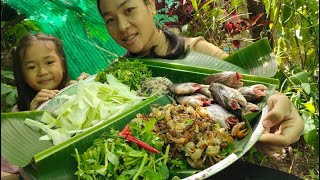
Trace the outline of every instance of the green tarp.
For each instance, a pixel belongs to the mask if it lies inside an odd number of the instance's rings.
[[[115,59],[114,55],[119,56],[124,54],[125,50],[114,41],[107,32],[105,25],[97,9],[96,0],[3,0],[3,3],[7,4],[18,11],[21,14],[25,14],[28,19],[36,21],[41,31],[47,34],[59,37],[63,41],[68,63],[70,79],[76,79],[82,71],[91,74],[95,74],[99,71],[105,68]],[[160,18],[164,22],[170,18],[158,14],[155,22],[159,22]],[[171,22],[175,19],[170,17]],[[157,24],[160,26],[163,24],[159,23]]]

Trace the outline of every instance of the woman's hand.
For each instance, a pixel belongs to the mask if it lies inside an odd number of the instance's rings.
[[[71,80],[68,85],[74,84],[75,83],[81,80],[85,79],[90,76],[90,74],[83,72],[82,72],[76,80]]]
[[[47,101],[55,96],[59,91],[60,90],[52,90],[42,89],[35,97],[31,102],[30,105],[30,110],[34,110],[44,102]]]
[[[269,111],[265,117],[262,121],[262,125],[264,126],[265,130],[264,134],[260,138],[257,144],[256,143],[256,148],[261,152],[269,156],[281,151],[284,147],[288,146],[293,143],[297,142],[302,134],[304,127],[304,121],[300,116],[297,110],[291,102],[287,97],[287,96],[279,92],[275,92],[268,100],[267,105],[268,103]]]

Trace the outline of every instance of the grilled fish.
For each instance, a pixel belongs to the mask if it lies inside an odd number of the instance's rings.
[[[191,82],[189,82],[185,83],[173,84],[169,85],[169,88],[174,94],[179,95],[188,95],[198,91],[202,88],[200,84],[195,83]]]
[[[241,108],[241,106],[245,106],[247,103],[246,99],[243,96],[239,91],[233,88],[231,88],[219,83],[211,83],[209,89],[213,98],[215,101],[217,103],[227,110],[237,110]]]
[[[266,96],[266,93],[264,91],[268,89],[267,87],[261,84],[257,84],[250,86],[241,87],[237,90],[246,98],[247,101],[251,102],[255,102],[261,99],[261,98]]]
[[[230,127],[238,123],[239,121],[237,117],[226,110],[221,106],[217,104],[211,104],[210,106],[204,107],[202,108],[206,108],[206,109],[208,113],[209,117],[218,123],[220,127],[227,128],[225,129],[230,129]]]
[[[197,92],[204,95],[209,98],[213,98],[212,97],[211,93],[209,89],[210,85],[205,85],[201,84],[201,87],[203,87],[199,90]]]
[[[190,105],[194,107],[201,106],[207,106],[211,104],[212,99],[209,98],[201,94],[197,93],[196,94],[185,96],[180,96],[176,98],[179,103],[183,105]]]
[[[242,115],[245,115],[249,113],[259,111],[261,110],[260,107],[255,104],[251,103],[252,102],[247,102],[247,105],[243,107],[241,107],[242,113]]]
[[[240,73],[231,71],[227,71],[223,72],[210,75],[207,77],[203,79],[204,84],[210,85],[213,82],[223,84],[229,87],[236,88],[242,87],[243,86],[243,82],[241,82],[242,76]]]

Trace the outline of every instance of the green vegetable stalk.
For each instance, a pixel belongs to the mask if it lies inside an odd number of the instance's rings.
[[[83,154],[79,154],[78,150],[75,148],[76,159],[78,163],[78,169],[75,173],[78,177],[78,179],[153,179],[160,180],[169,178],[169,167],[182,160],[175,159],[172,163],[168,156],[170,146],[164,147],[164,142],[152,132],[155,122],[152,120],[146,123],[142,123],[142,121],[137,121],[134,123],[128,124],[133,131],[133,135],[155,147],[159,150],[160,154],[156,154],[139,147],[137,144],[126,141],[124,137],[120,136],[118,131],[112,129],[110,132],[106,132],[99,138],[94,141],[92,146],[86,150]],[[160,150],[164,149],[164,153]],[[183,164],[182,162],[177,164]]]

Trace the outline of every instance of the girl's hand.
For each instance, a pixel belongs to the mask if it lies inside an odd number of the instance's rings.
[[[77,81],[85,79],[91,75],[85,72],[82,72],[76,80]]]
[[[256,145],[256,148],[261,152],[269,156],[281,151],[284,147],[288,146],[293,143],[297,142],[302,134],[304,127],[304,121],[300,116],[297,110],[291,102],[287,97],[287,96],[281,93],[277,92],[269,98],[267,103],[269,108],[269,111],[265,117],[262,121],[262,125],[264,126],[265,130],[264,134],[260,137],[259,141]]]
[[[30,110],[34,110],[38,107],[44,102],[47,101],[55,96],[59,91],[60,90],[52,90],[42,89],[35,97],[31,102],[30,105]]]
[[[90,76],[90,74],[83,72],[82,72],[76,80],[71,80],[68,85],[70,85],[75,83],[79,81],[80,80],[86,79],[86,78]]]

